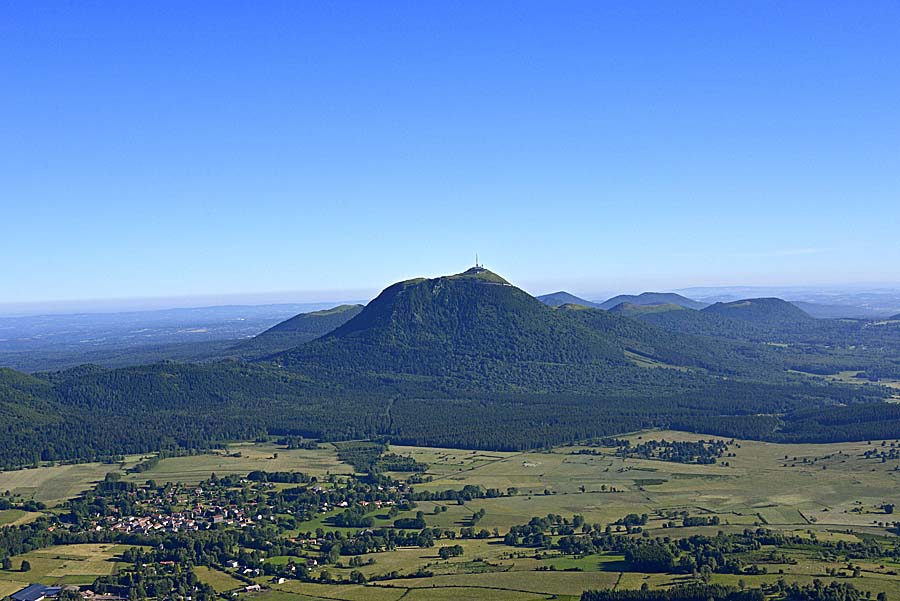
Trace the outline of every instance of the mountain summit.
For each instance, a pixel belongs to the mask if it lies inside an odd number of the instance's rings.
[[[715,303],[703,309],[704,313],[737,319],[762,324],[778,325],[804,323],[810,323],[815,319],[798,307],[788,302],[778,298],[756,298],[724,303],[722,302]]]
[[[284,365],[353,365],[356,372],[385,372],[422,375],[478,378],[479,373],[506,363],[523,372],[535,363],[625,363],[622,349],[561,312],[555,311],[493,272],[477,267],[459,274],[429,279],[419,277],[389,286],[353,318],[320,339],[277,356]]]
[[[279,365],[314,376],[344,379],[374,378],[468,389],[496,389],[521,391],[578,390],[625,390],[637,380],[646,386],[663,385],[677,379],[695,380],[699,375],[684,368],[713,366],[724,362],[722,349],[708,349],[693,339],[597,309],[567,305],[551,308],[488,269],[474,268],[459,274],[434,278],[416,278],[391,285],[350,320],[320,338],[272,357]],[[648,365],[679,367],[671,370],[646,369]]]
[[[558,291],[558,292],[542,295],[535,298],[552,307],[557,307],[565,305],[577,305],[587,307],[598,307],[597,303],[583,299],[565,291]]]

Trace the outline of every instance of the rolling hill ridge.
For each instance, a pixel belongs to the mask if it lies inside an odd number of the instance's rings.
[[[577,305],[589,307],[598,307],[598,304],[576,296],[564,291],[556,292],[535,297],[548,306],[557,307],[564,305]]]
[[[233,346],[231,350],[236,351],[242,358],[256,358],[278,353],[303,344],[330,332],[358,314],[363,309],[363,305],[341,305],[334,308],[306,313],[299,314],[272,327],[252,338]]]
[[[701,309],[708,304],[673,293],[644,292],[638,295],[619,295],[609,299],[598,305],[599,308],[608,310],[620,304],[625,303],[641,306],[670,304],[692,309]]]

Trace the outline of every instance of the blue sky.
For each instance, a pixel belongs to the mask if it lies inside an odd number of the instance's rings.
[[[900,283],[900,5],[896,2],[208,2],[9,2],[0,8],[0,303],[69,299],[215,295],[298,290],[297,300],[377,289],[401,278],[461,271],[479,254],[488,266],[532,291],[633,291],[724,284]]]

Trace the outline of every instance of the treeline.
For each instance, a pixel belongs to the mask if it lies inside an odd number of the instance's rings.
[[[653,589],[643,588],[638,590],[620,589],[592,590],[582,592],[581,601],[745,601],[763,601],[765,596],[761,589],[741,590],[730,586],[718,585],[691,584],[677,586],[667,589]]]
[[[713,464],[727,451],[728,443],[720,440],[680,441],[650,440],[634,445],[630,440],[605,437],[596,442],[589,443],[589,447],[615,447],[617,456],[624,457],[658,460],[679,463]],[[573,454],[588,455],[603,454],[591,448],[574,451]]]
[[[205,365],[164,364],[119,370],[83,369],[35,377],[0,369],[0,468],[9,469],[54,461],[114,460],[124,454],[177,453],[219,448],[226,440],[253,440],[272,436],[299,441],[314,438],[329,440],[388,439],[396,443],[501,450],[525,450],[593,439],[651,427],[668,427],[723,436],[786,442],[828,442],[896,437],[900,427],[900,406],[880,402],[884,393],[873,387],[801,384],[763,384],[738,380],[707,381],[672,370],[619,370],[621,389],[617,394],[528,392],[461,392],[447,380],[359,378],[338,385],[318,383],[303,375],[274,367],[225,362]],[[360,472],[422,471],[423,465],[372,446],[344,453]],[[566,378],[553,379],[552,389],[565,390]],[[504,369],[529,371],[530,366],[507,364]],[[152,458],[135,467],[136,471],[152,467]],[[498,381],[519,376],[493,372]],[[647,372],[673,372],[650,377]]]
[[[767,598],[776,601],[861,601],[871,599],[871,594],[860,591],[850,583],[832,582],[827,584],[816,578],[811,584],[787,583],[782,579],[771,585],[764,585],[760,588],[740,589],[726,585],[696,584],[681,585],[666,589],[650,589],[644,586],[640,590],[614,589],[584,591],[580,601],[762,601]],[[887,596],[883,591],[876,595],[877,601],[887,601]]]

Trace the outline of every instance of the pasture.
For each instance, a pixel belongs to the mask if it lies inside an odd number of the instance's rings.
[[[125,480],[142,481],[152,479],[161,482],[197,483],[206,479],[213,473],[218,475],[235,474],[246,474],[253,470],[271,471],[297,471],[319,476],[329,474],[346,474],[354,472],[350,466],[339,461],[334,446],[324,443],[319,449],[286,449],[273,443],[236,443],[228,446],[225,450],[199,455],[165,458],[161,460],[152,468],[146,471],[125,476]]]
[[[225,572],[204,566],[196,566],[192,569],[200,581],[210,585],[218,594],[247,586],[242,581],[238,580]]]
[[[10,509],[6,510],[0,510],[0,527],[7,526],[14,526],[29,523],[41,515],[39,512],[30,512],[19,509]]]
[[[879,509],[885,502],[900,505],[900,475],[896,463],[862,458],[864,452],[880,446],[879,442],[785,445],[740,440],[728,448],[735,456],[721,458],[716,465],[701,465],[616,457],[611,453],[600,456],[571,454],[583,447],[558,447],[551,452],[493,453],[394,446],[392,450],[430,464],[425,476],[433,476],[433,481],[416,485],[417,490],[459,489],[468,484],[515,491],[515,496],[472,500],[466,508],[487,511],[478,527],[505,530],[511,525],[525,523],[531,516],[555,513],[564,515],[581,514],[591,523],[608,523],[629,513],[684,511],[697,515],[718,514],[723,525],[763,525],[820,529],[847,527],[874,528],[891,519]],[[713,438],[672,431],[660,431],[630,435],[636,443],[651,439],[696,440]],[[660,526],[651,522],[650,529]]]
[[[118,557],[128,546],[110,544],[75,544],[50,547],[25,553],[14,558],[12,571],[0,570],[0,588],[4,582],[18,584],[18,588],[34,582],[45,584],[90,584],[99,576],[112,574],[118,567]],[[18,571],[22,560],[27,560],[31,565],[31,570],[27,572]]]
[[[128,457],[123,464],[89,463],[48,466],[0,472],[0,493],[9,491],[13,497],[36,500],[51,505],[76,496],[104,478],[109,472],[121,472],[123,467],[128,468],[137,461],[138,457]]]

